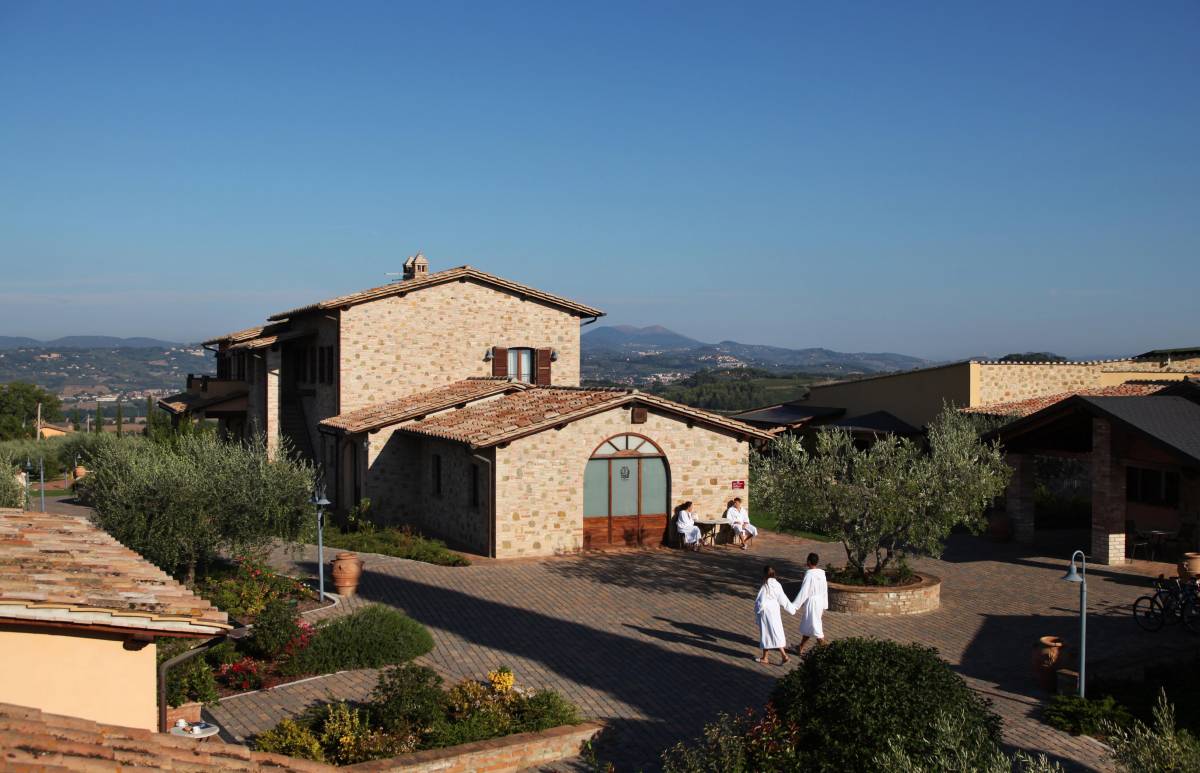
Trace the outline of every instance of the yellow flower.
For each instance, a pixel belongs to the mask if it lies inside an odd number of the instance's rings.
[[[515,677],[513,673],[506,669],[499,669],[488,673],[487,678],[493,690],[498,693],[507,693],[515,686]]]

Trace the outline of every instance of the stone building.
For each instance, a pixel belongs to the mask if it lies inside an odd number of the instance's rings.
[[[614,545],[658,543],[673,536],[667,520],[675,505],[692,499],[699,514],[720,514],[735,485],[746,485],[750,442],[769,438],[763,429],[632,390],[580,389],[580,327],[604,315],[597,309],[465,266],[431,274],[423,255],[406,261],[403,280],[270,316],[264,325],[206,341],[218,355],[216,377],[189,377],[188,391],[159,401],[170,412],[218,418],[224,431],[237,435],[263,431],[273,448],[280,438],[319,467],[335,506],[344,511],[369,498],[374,516],[393,523],[408,523],[464,549],[496,557],[534,556]]]
[[[805,399],[792,404],[801,408],[809,405],[841,410],[852,416],[884,411],[915,427],[924,427],[940,412],[944,403],[949,402],[960,408],[976,409],[995,404],[1110,387],[1143,380],[1171,381],[1200,375],[1200,347],[1154,350],[1128,358],[1086,361],[1017,362],[982,360],[965,361],[909,371],[813,385]]]

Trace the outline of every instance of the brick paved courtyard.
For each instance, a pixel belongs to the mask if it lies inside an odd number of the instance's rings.
[[[809,542],[767,534],[750,553],[724,548],[698,555],[668,550],[598,554],[513,562],[480,561],[468,568],[449,568],[369,555],[359,597],[343,605],[342,612],[369,601],[394,605],[430,628],[437,646],[423,661],[450,679],[478,676],[499,665],[509,665],[523,684],[556,689],[580,706],[587,716],[607,720],[613,728],[599,748],[602,757],[616,761],[620,770],[653,769],[659,750],[679,739],[692,737],[719,712],[761,706],[784,667],[757,665],[753,600],[762,563],[773,562],[785,577],[798,575],[804,555],[813,548],[837,563],[841,545]],[[1030,679],[1030,649],[1039,635],[1055,634],[1076,642],[1078,588],[1060,581],[1066,561],[969,537],[955,537],[942,560],[921,560],[916,567],[943,577],[942,608],[937,612],[900,619],[828,614],[826,626],[828,636],[871,635],[934,645],[1006,719],[1006,740],[1014,746],[1047,753],[1079,769],[1105,769],[1103,747],[1089,738],[1072,738],[1035,721],[1041,696]],[[1127,568],[1093,567],[1089,574],[1089,662],[1129,653],[1190,646],[1182,632],[1142,633],[1127,612],[1129,603],[1143,593],[1148,581]],[[226,701],[216,716],[239,739],[263,730],[283,715],[329,695],[361,699],[375,682],[372,672],[355,672]],[[310,547],[298,557],[276,556],[278,563],[299,574],[316,571]]]

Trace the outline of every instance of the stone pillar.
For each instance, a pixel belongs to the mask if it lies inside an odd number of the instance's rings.
[[[1025,454],[1007,453],[1006,460],[1013,469],[1013,474],[1009,482],[1006,496],[1007,512],[1012,524],[1014,541],[1024,543],[1033,543],[1035,528],[1034,511],[1034,457]]]
[[[1108,419],[1094,418],[1092,425],[1091,476],[1092,484],[1091,561],[1103,564],[1125,564],[1125,477],[1123,467],[1113,453],[1112,427]]]
[[[274,348],[268,348],[265,354],[264,361],[264,376],[266,380],[266,403],[264,413],[265,424],[263,428],[266,440],[268,454],[273,457],[278,449],[281,430],[280,416],[281,402],[281,367],[282,351]]]

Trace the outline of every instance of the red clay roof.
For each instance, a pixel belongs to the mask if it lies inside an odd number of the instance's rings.
[[[521,296],[539,300],[545,303],[559,307],[584,317],[597,317],[605,315],[603,311],[493,275],[468,266],[462,266],[345,295],[311,304],[270,316],[269,320],[280,320],[307,313],[356,305],[387,297],[400,295],[453,281],[470,280],[502,289]]]
[[[215,634],[230,628],[226,614],[195,594],[135,552],[83,518],[17,510],[0,510],[0,620],[14,620],[127,628],[165,634]]]
[[[328,771],[334,769],[327,765],[278,755],[252,751],[241,745],[222,743],[215,739],[202,742],[147,730],[98,723],[90,720],[47,713],[32,708],[0,703],[0,768],[7,770],[128,771],[134,768],[199,771]]]
[[[493,446],[630,403],[640,403],[714,427],[721,428],[744,436],[770,439],[769,433],[733,419],[633,390],[556,387],[534,387],[492,400],[437,414],[401,427],[402,431],[437,437],[464,443],[476,448]]]
[[[234,343],[255,338],[262,334],[266,326],[262,325],[230,333],[207,340],[202,342],[202,345],[212,345],[224,342]]]
[[[960,409],[964,413],[983,414],[1018,418],[1027,416],[1074,396],[1099,396],[1106,397],[1129,396],[1143,396],[1155,394],[1171,383],[1167,381],[1135,381],[1112,386],[1089,388],[1018,400],[988,404]]]
[[[217,395],[191,391],[180,393],[159,399],[156,404],[173,414],[180,414],[198,411],[214,407],[222,403],[240,398],[245,399],[249,393],[245,389]],[[226,406],[226,410],[232,409]]]
[[[346,433],[359,433],[373,430],[418,418],[423,416],[487,397],[528,388],[525,384],[497,378],[472,378],[455,382],[439,388],[376,404],[328,418],[320,422],[320,426]]]

